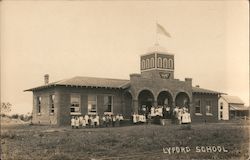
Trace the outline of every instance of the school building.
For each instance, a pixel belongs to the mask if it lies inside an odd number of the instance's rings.
[[[133,112],[140,114],[143,108],[160,105],[167,105],[173,108],[175,106],[183,107],[184,106],[188,107],[191,115],[192,122],[216,122],[218,119],[218,98],[220,94],[219,92],[192,86],[192,78],[187,78],[183,81],[174,78],[175,64],[174,54],[169,53],[163,48],[157,45],[145,54],[141,55],[140,60],[140,74],[130,74],[130,79],[113,79],[105,78],[83,77],[79,76],[62,80],[55,82],[49,83],[49,75],[45,75],[45,84],[40,86],[25,90],[26,91],[33,91],[33,123],[63,125],[70,125],[70,120],[72,115],[97,114],[101,116],[106,113],[113,114],[121,114],[126,118],[130,118]]]

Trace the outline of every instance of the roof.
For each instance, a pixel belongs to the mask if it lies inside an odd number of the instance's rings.
[[[246,111],[250,110],[250,107],[246,107],[242,105],[237,105],[233,104],[233,106],[231,103],[230,108],[230,110],[245,111]]]
[[[125,89],[129,87],[130,85],[130,80],[120,79],[101,78],[91,77],[85,77],[78,76],[71,78],[62,80],[55,82],[50,83],[45,85],[40,86],[25,90],[26,91],[32,91],[47,88],[55,86],[65,86],[80,87],[84,87],[103,88],[121,89]],[[214,94],[220,94],[219,92],[201,88],[197,87],[193,87],[193,93],[197,93]]]
[[[87,87],[106,88],[111,88],[120,89],[124,89],[129,86],[130,81],[129,80],[119,79],[100,78],[90,77],[82,77],[78,76],[76,77],[75,77],[67,79],[54,82],[44,85],[29,89],[28,89],[24,91],[32,91],[34,90],[46,88],[54,86],[69,86]]]
[[[192,87],[193,93],[200,93],[213,94],[220,94],[220,92],[215,91],[201,88],[199,87]]]
[[[220,96],[228,103],[237,104],[244,104],[244,103],[239,97],[235,96],[225,95]]]

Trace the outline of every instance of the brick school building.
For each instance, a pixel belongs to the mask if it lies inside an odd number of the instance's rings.
[[[161,106],[166,105],[172,108],[176,106],[181,107],[187,107],[191,115],[192,122],[216,122],[218,119],[218,98],[220,94],[219,92],[192,86],[192,78],[187,78],[183,81],[174,78],[175,64],[174,55],[167,52],[166,50],[159,46],[155,46],[145,54],[140,56],[140,74],[130,74],[130,79],[115,79],[105,78],[83,77],[79,76],[62,80],[55,82],[49,83],[49,75],[45,75],[45,84],[40,86],[25,90],[26,91],[33,91],[33,110],[32,114],[33,118],[33,123],[60,125],[70,125],[71,116],[78,115],[92,114],[93,115],[97,114],[101,116],[104,114],[121,114],[126,118],[130,118],[133,113],[141,114],[145,109],[150,110],[150,107],[155,106]]]

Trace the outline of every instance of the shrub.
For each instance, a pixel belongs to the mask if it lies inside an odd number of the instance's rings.
[[[16,119],[18,119],[19,115],[17,114],[13,114],[11,117],[11,118]]]

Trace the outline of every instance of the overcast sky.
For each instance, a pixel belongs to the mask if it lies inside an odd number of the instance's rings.
[[[1,92],[1,101],[13,103],[13,113],[24,113],[31,112],[32,104],[32,93],[23,90],[44,84],[43,75],[49,73],[51,82],[76,76],[104,77],[108,78],[129,79],[129,73],[140,73],[140,66],[139,57],[154,45],[156,37],[156,21],[162,25],[171,34],[171,38],[161,36],[159,43],[175,56],[175,78],[182,80],[186,77],[193,77],[193,85],[199,85],[203,88],[219,91],[240,97],[248,106],[249,102],[249,10],[248,1],[193,1],[188,1],[113,1],[20,1],[1,1],[1,8]]]

